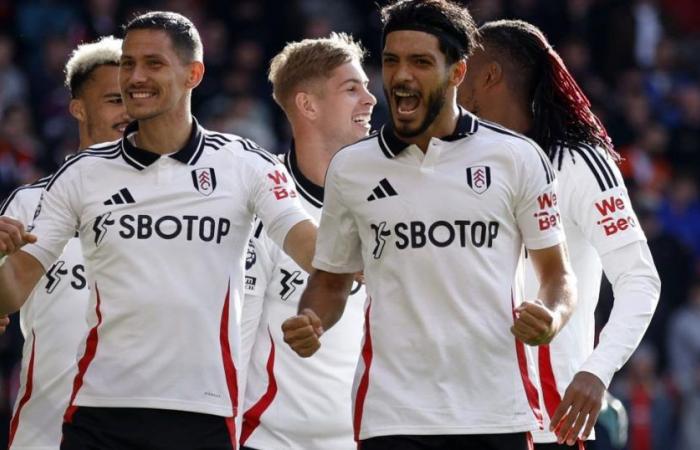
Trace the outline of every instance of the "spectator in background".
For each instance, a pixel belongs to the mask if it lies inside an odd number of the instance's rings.
[[[680,415],[679,444],[678,450],[697,450],[700,443],[700,304],[700,281],[696,281],[691,289],[685,306],[672,317],[668,342],[668,349],[670,357],[670,367],[674,382],[679,391],[681,404]]]
[[[700,201],[696,179],[692,175],[685,173],[681,173],[675,177],[671,183],[669,191],[666,197],[661,203],[657,212],[662,225],[667,232],[673,235],[692,250],[697,262],[700,259]]]
[[[11,36],[0,34],[0,112],[5,110],[9,106],[26,100],[28,95],[28,89],[26,77],[20,68],[14,64],[15,43]]]

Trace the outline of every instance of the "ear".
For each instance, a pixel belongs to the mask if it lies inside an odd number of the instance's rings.
[[[82,123],[86,121],[86,116],[85,105],[81,99],[72,99],[69,104],[69,112],[77,121]]]
[[[450,83],[454,86],[459,86],[464,79],[466,72],[467,68],[467,64],[466,59],[462,58],[453,64],[450,75]]]
[[[306,92],[297,92],[294,98],[295,106],[297,110],[301,115],[309,120],[316,120],[319,114],[319,110],[317,105],[315,101],[314,95]]]
[[[188,76],[186,82],[186,87],[190,89],[196,88],[201,82],[205,71],[204,64],[199,61],[195,61],[189,64],[189,71]]]
[[[502,65],[496,61],[492,61],[488,63],[488,64],[484,73],[484,79],[481,81],[484,83],[484,87],[491,87],[498,84],[503,81],[504,74]]]

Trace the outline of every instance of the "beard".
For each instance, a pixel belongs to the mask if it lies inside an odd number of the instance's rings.
[[[432,124],[439,114],[446,102],[446,92],[450,82],[446,79],[435,89],[429,93],[427,101],[427,110],[425,116],[419,126],[412,130],[404,128],[402,129],[396,126],[396,122],[393,116],[394,112],[390,110],[392,117],[392,122],[394,125],[394,131],[398,137],[411,138],[418,136],[425,132]],[[384,90],[386,98],[391,98],[385,88]]]

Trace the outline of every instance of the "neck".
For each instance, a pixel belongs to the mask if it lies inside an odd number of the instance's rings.
[[[139,129],[135,139],[136,145],[140,148],[159,154],[167,154],[175,152],[183,148],[190,136],[193,123],[190,108],[186,107],[176,113],[159,115],[155,117],[143,120],[139,120]]]
[[[494,122],[519,133],[524,134],[528,132],[532,126],[533,119],[526,106],[519,101],[511,97],[505,97],[498,100],[495,96],[490,99],[489,106],[480,111],[479,117]]]
[[[424,154],[427,151],[430,140],[434,137],[438,138],[451,135],[455,130],[460,116],[460,112],[455,100],[453,98],[452,101],[447,100],[446,105],[440,112],[426,131],[417,136],[409,138],[405,138],[397,135],[404,142],[418,146]]]
[[[85,150],[87,148],[97,143],[90,137],[86,126],[79,124],[79,151]]]
[[[332,158],[336,151],[340,148],[326,141],[318,131],[313,126],[295,125],[293,123],[292,127],[296,151],[298,167],[302,174],[310,181],[319,186],[324,186],[326,172]]]

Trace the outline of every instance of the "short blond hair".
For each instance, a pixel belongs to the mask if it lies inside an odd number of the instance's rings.
[[[105,36],[96,41],[79,45],[72,53],[65,66],[65,84],[70,91],[72,98],[77,98],[81,93],[83,87],[88,80],[95,69],[100,66],[107,65],[118,67],[122,52],[122,40],[111,36]]]
[[[362,64],[367,51],[348,34],[332,32],[329,37],[312,39],[305,39],[301,41],[288,43],[271,61],[268,78],[273,87],[273,98],[285,112],[296,91],[306,84],[317,80],[330,77],[331,72],[341,65],[356,60]]]

